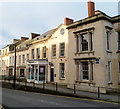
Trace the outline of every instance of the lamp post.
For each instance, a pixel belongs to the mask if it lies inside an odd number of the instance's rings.
[[[14,72],[13,85],[14,89],[15,89],[16,83],[16,44],[14,44],[14,57],[15,55],[14,60]]]

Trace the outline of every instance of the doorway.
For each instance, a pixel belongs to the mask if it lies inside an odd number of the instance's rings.
[[[51,71],[50,76],[50,81],[53,82],[54,82],[54,68],[51,68],[50,73]]]
[[[45,81],[45,66],[39,66],[39,81]]]

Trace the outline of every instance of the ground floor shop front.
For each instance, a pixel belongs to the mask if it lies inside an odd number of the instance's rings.
[[[47,81],[48,69],[48,61],[44,59],[41,59],[37,60],[29,60],[27,63],[27,81],[29,82],[33,82],[37,83],[46,82]]]

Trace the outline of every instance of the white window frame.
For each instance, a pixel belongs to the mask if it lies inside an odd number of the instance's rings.
[[[83,33],[85,34],[81,34],[80,37],[80,46],[79,44],[80,48],[80,51],[83,52],[89,51],[89,37],[88,33]],[[84,43],[82,41],[82,36],[83,36],[86,35],[88,42],[87,41],[88,44],[87,49],[88,50],[83,50],[83,45]],[[84,48],[85,49],[85,45]]]
[[[45,58],[46,58],[46,47],[45,45],[42,49],[42,57]]]
[[[108,28],[106,31],[106,47],[107,51],[111,51],[111,32]]]
[[[83,32],[81,33],[77,33],[76,36],[76,53],[86,52],[90,52],[93,51],[94,46],[93,45],[93,34],[94,36],[93,32],[94,33],[91,29],[90,31]],[[88,41],[88,45],[87,50],[83,50],[82,36],[85,35],[86,35]]]
[[[36,48],[36,59],[40,59],[40,48]]]
[[[22,62],[24,65],[25,61],[25,54],[23,54],[22,57]]]
[[[94,70],[94,65],[93,61],[81,61],[79,64],[79,72],[80,80],[85,81],[94,81],[94,74],[93,76]],[[83,70],[82,66],[83,68],[82,64],[83,62],[87,62],[88,64],[88,79],[84,79],[83,76],[83,71],[82,68]]]
[[[65,63],[60,63],[59,64],[59,69],[60,75],[60,79],[65,79]],[[61,67],[62,64],[64,65],[64,71],[62,71],[63,69],[61,69],[62,65]],[[62,77],[62,75],[63,75],[63,76]]]
[[[56,57],[56,44],[53,44],[52,47],[52,57]]]
[[[19,55],[19,64],[21,64],[21,55]]]
[[[87,61],[83,62],[81,62],[80,65],[80,69],[81,73],[80,71],[81,75],[81,80],[85,81],[89,81],[90,77],[90,76],[89,72],[90,74],[89,69],[89,62]],[[83,69],[83,63],[88,63],[88,79],[84,79],[83,76],[83,71],[86,71],[84,70]]]
[[[59,55],[60,57],[64,57],[65,55],[65,42],[61,43],[60,44],[59,51]],[[63,44],[64,44],[64,48],[60,46]],[[62,54],[63,52],[63,56]],[[62,48],[62,49],[61,50],[61,48]]]
[[[31,49],[31,59],[35,59],[35,49]]]
[[[29,60],[29,54],[27,54],[27,60]]]

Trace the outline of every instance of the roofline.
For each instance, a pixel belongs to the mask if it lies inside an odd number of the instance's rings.
[[[95,15],[91,17],[88,17],[84,19],[77,21],[71,24],[67,27],[67,29],[76,28],[77,26],[81,26],[82,25],[91,23],[101,20],[107,20],[111,22],[112,23],[120,22],[120,15],[112,17],[111,17],[100,11],[100,13]],[[97,11],[96,10],[96,12],[97,12]]]
[[[53,33],[44,38],[37,40],[34,41],[34,40],[31,42],[32,44],[40,42],[45,41],[52,37],[53,34],[63,25],[65,24],[61,24],[52,32]],[[50,30],[49,29],[49,31],[50,31]]]

